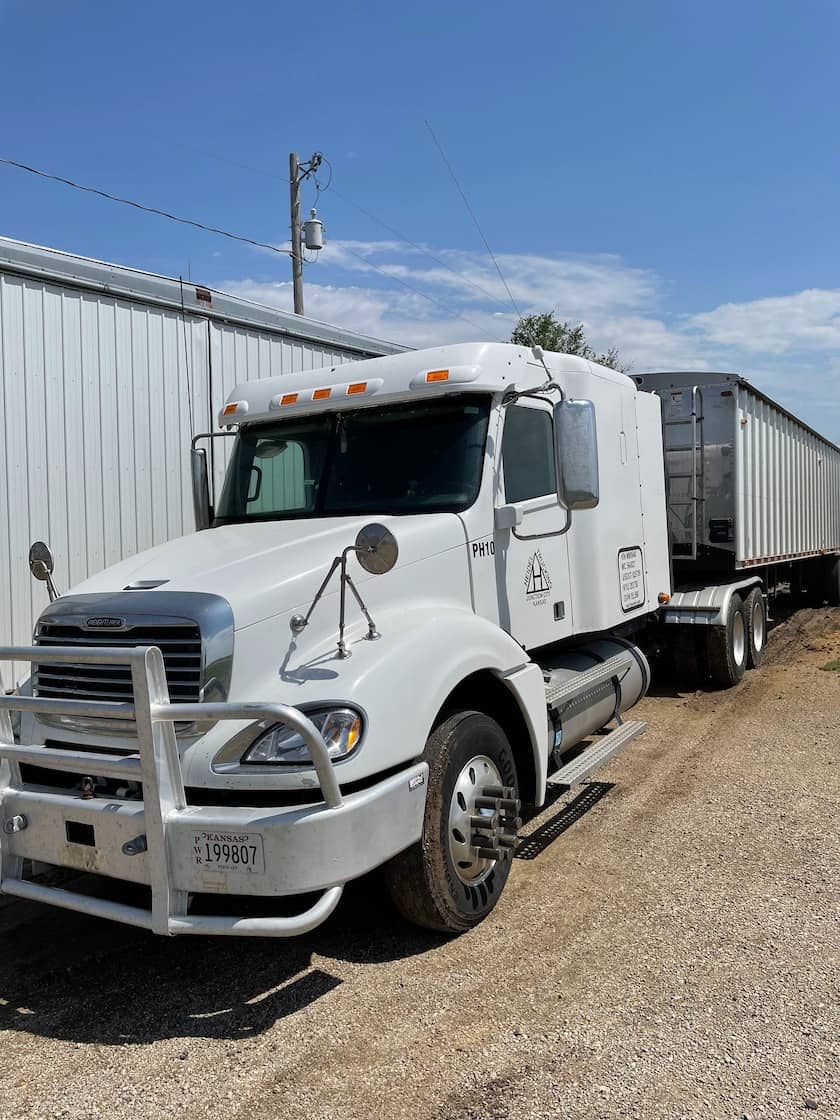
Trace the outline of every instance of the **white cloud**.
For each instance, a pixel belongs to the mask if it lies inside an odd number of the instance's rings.
[[[795,350],[812,351],[840,351],[840,290],[811,289],[785,296],[765,298],[739,304],[729,303],[691,317],[687,322],[707,339],[713,342],[754,353],[781,354]]]
[[[549,257],[542,254],[512,253],[497,255],[498,264],[521,312],[554,310],[560,319],[583,323],[592,345],[600,351],[615,345],[634,369],[714,369],[740,372],[835,440],[840,439],[840,402],[835,391],[840,375],[840,291],[816,289],[739,303],[728,303],[686,315],[668,313],[662,279],[650,270],[632,267],[615,255]],[[408,245],[399,241],[330,241],[314,263],[305,267],[305,311],[313,318],[362,333],[418,347],[458,341],[508,338],[517,318],[502,279],[486,254],[458,249]],[[291,311],[291,282],[252,278],[223,281],[219,287],[259,303]]]

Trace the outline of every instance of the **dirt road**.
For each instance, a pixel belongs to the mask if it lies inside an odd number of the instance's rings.
[[[452,942],[405,927],[382,900],[376,880],[356,885],[328,925],[299,942],[157,939],[138,931],[18,902],[0,910],[1,1116],[6,1117],[205,1118],[508,1120],[543,1117],[737,1118],[840,1117],[840,674],[818,668],[840,654],[840,611],[802,611],[773,631],[766,666],[732,692],[649,697],[637,710],[651,730],[575,798],[560,798],[533,821],[503,900],[491,918],[474,932]]]

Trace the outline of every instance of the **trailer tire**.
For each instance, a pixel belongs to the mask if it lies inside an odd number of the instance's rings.
[[[759,666],[763,657],[767,638],[767,617],[764,596],[760,586],[756,586],[747,595],[744,604],[747,628],[747,668],[753,669]]]
[[[422,839],[389,861],[384,868],[385,880],[395,907],[406,919],[419,926],[452,934],[463,932],[477,925],[494,907],[510,874],[512,851],[507,848],[499,861],[457,859],[458,837],[463,831],[452,827],[453,813],[458,813],[467,793],[465,813],[478,813],[468,798],[472,787],[479,796],[484,786],[504,785],[519,790],[514,754],[500,725],[479,711],[461,711],[450,716],[431,732],[422,756],[429,766],[428,786]],[[470,767],[474,774],[470,787]]]
[[[744,603],[739,596],[734,596],[725,627],[709,627],[707,633],[707,649],[708,665],[711,678],[719,687],[728,688],[742,681],[747,665],[748,634]]]

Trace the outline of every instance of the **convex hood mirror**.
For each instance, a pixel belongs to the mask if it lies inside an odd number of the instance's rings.
[[[54,570],[54,557],[48,545],[42,541],[36,541],[31,546],[29,552],[29,565],[32,576],[40,581],[46,581]]]
[[[399,553],[397,540],[387,527],[378,523],[371,523],[360,529],[355,542],[355,549],[359,563],[364,570],[371,574],[378,575],[387,573],[396,565]]]
[[[37,580],[46,582],[50,601],[54,601],[59,596],[51,577],[54,570],[54,556],[49,546],[44,541],[36,541],[30,546],[28,561],[31,574]]]

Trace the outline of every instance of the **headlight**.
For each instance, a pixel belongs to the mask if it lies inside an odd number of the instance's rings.
[[[241,759],[243,764],[305,764],[311,762],[310,752],[301,735],[285,724],[274,724],[250,746]],[[347,708],[334,708],[305,713],[321,733],[326,743],[331,758],[340,759],[349,756],[359,745],[362,729],[362,719],[358,712]]]

